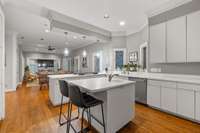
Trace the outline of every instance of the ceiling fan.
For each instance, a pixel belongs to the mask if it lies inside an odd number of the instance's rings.
[[[49,45],[48,47],[48,51],[53,51],[57,49]]]

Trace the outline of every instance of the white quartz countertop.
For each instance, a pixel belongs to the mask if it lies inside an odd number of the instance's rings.
[[[70,78],[81,77],[94,76],[96,76],[94,75],[98,76],[103,74],[87,74],[83,75],[73,74],[60,74],[58,75],[48,75],[49,78],[53,79],[57,79]]]
[[[131,77],[139,78],[143,78],[155,80],[171,81],[177,82],[192,83],[196,84],[200,84],[200,76],[193,75],[189,75],[173,74],[169,74],[159,73],[155,73],[139,72],[132,72],[128,74],[120,74],[120,76]]]
[[[111,89],[113,89],[117,87],[133,84],[136,82],[132,81],[126,80],[115,78],[114,77],[110,83],[108,80],[108,78],[104,77],[100,77],[102,78],[96,78],[84,79],[69,81],[67,81],[82,88],[89,92],[93,93],[96,92],[100,92],[105,91]]]

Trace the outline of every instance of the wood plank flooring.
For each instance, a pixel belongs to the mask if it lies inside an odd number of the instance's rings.
[[[50,104],[48,96],[48,89],[44,88],[40,91],[38,87],[33,87],[29,88],[23,85],[23,86],[19,87],[16,92],[11,92],[6,94],[6,119],[2,122],[0,122],[0,133],[65,133],[66,126],[59,127],[58,121],[59,107],[54,107]],[[136,103],[136,115],[135,119],[119,131],[119,133],[200,133],[200,125],[196,123],[192,123],[192,122],[175,117],[150,108]],[[78,129],[81,121],[76,121],[74,123]],[[95,131],[91,131],[92,133]]]

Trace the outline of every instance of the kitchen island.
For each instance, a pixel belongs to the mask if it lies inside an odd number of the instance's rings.
[[[82,79],[70,81],[68,80],[69,83],[79,86],[81,89],[81,91],[89,93],[94,96],[104,101],[104,110],[105,114],[104,115],[106,126],[106,132],[109,133],[114,133],[131,121],[134,118],[135,114],[135,82],[122,79],[120,79],[116,77],[111,80],[111,82],[108,81],[108,78],[104,77],[100,77],[96,78]],[[96,118],[101,121],[102,121],[101,113],[101,109],[100,106],[96,106],[98,107],[91,108],[91,114]],[[92,126],[100,132],[103,133],[103,127],[100,125],[94,120],[92,120]]]
[[[83,75],[75,74],[60,74],[58,75],[48,75],[49,81],[49,98],[53,106],[57,106],[61,104],[61,95],[59,83],[59,80],[76,80],[83,79],[92,78],[101,77],[105,77],[105,74],[87,74]],[[68,101],[68,99],[64,97],[64,103],[67,103]]]

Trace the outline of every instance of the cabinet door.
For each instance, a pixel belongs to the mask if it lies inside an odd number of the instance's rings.
[[[200,12],[196,12],[187,16],[187,61],[190,62],[199,62],[200,60],[200,56],[199,51],[200,47],[199,43],[200,45],[200,36],[199,38],[200,32]]]
[[[171,63],[182,62],[186,62],[186,16],[185,16],[167,22],[167,45],[166,43],[167,51],[167,62]]]
[[[194,91],[183,89],[178,89],[177,92],[177,113],[180,115],[185,116],[185,117],[194,119],[194,95],[195,95]]]
[[[177,92],[176,94],[177,89],[175,88],[170,88],[162,87],[161,92],[161,108],[168,111],[175,113],[176,113],[176,106],[177,100],[176,101],[177,94],[176,96]]]
[[[166,62],[166,51],[165,53],[166,49],[166,25],[165,23],[161,23],[161,24],[151,26],[150,29],[150,62],[153,63],[162,63]]]
[[[198,92],[196,92],[196,113],[195,118],[196,120],[200,121],[200,91]]]
[[[147,104],[154,107],[160,108],[160,100],[161,102],[160,95],[160,86],[156,86],[148,85],[147,90]]]

